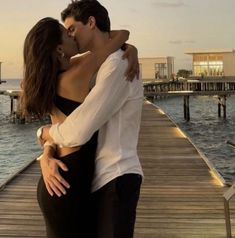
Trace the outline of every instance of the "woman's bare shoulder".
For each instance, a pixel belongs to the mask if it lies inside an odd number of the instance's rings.
[[[89,51],[87,52],[86,52],[82,54],[77,55],[71,58],[70,61],[71,66],[72,66],[82,63],[91,52]]]

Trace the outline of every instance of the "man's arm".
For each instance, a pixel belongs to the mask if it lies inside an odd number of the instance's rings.
[[[125,80],[124,73],[127,66],[127,62],[116,56],[111,56],[100,69],[97,76],[97,82],[95,87],[91,91],[81,106],[80,106],[70,114],[62,124],[57,124],[52,126],[49,132],[55,143],[63,146],[70,147],[81,145],[86,143],[90,139],[94,132],[98,130],[104,124],[118,111],[125,102],[129,95],[130,86],[128,85],[131,83]]]

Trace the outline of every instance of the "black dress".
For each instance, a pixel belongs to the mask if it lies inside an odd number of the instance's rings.
[[[44,217],[46,225],[47,237],[50,238],[78,238],[89,237],[89,229],[86,229],[89,223],[90,215],[90,201],[91,187],[94,171],[94,165],[97,143],[98,132],[96,132],[89,141],[85,144],[77,151],[63,157],[57,158],[67,165],[69,171],[65,172],[59,168],[59,172],[70,185],[70,189],[66,189],[67,194],[60,197],[56,195],[50,196],[41,177],[38,184],[37,193],[38,202]],[[81,104],[80,103],[58,96],[56,98],[56,106],[66,115],[68,115]]]

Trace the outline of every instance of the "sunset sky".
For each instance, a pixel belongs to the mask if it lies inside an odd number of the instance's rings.
[[[225,48],[231,49],[235,48],[235,16],[234,12],[235,6],[235,0],[141,0],[99,0],[109,11],[113,29],[128,29],[131,33],[129,42],[137,46],[140,57],[148,57],[171,56],[175,57],[175,73],[181,68],[191,69],[191,57],[185,54],[186,50],[203,49],[218,49]],[[12,0],[8,1],[0,0],[0,61],[4,62],[2,66],[2,79],[22,78],[22,51],[24,39],[27,33],[34,24],[40,19],[44,17],[49,16],[60,19],[60,13],[67,5],[71,1],[67,0]]]

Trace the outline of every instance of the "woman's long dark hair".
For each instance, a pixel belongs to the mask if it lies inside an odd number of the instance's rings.
[[[58,21],[52,18],[44,18],[37,23],[30,31],[27,36],[24,43],[24,48],[23,52],[24,58],[24,76],[22,84],[23,91],[22,96],[22,108],[25,115],[29,115],[33,114],[38,116],[40,118],[48,114],[52,111],[53,103],[55,97],[58,72],[60,69],[60,64],[56,50],[57,46],[62,43],[62,31],[60,25]]]

